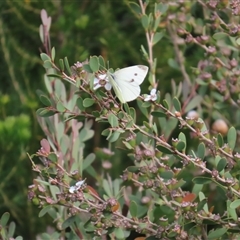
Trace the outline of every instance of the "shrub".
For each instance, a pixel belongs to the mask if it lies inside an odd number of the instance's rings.
[[[148,90],[137,98],[137,105],[125,103],[124,98],[129,88],[133,96],[138,95],[138,86],[141,81],[135,74],[143,74],[137,66],[146,71],[146,66],[138,65],[120,72],[113,71],[102,56],[92,56],[87,60],[70,65],[67,58],[55,60],[55,48],[51,48],[49,39],[50,19],[45,11],[41,11],[42,23],[40,30],[45,50],[41,55],[46,72],[45,79],[48,94],[38,90],[38,95],[44,107],[38,110],[39,122],[46,135],[38,152],[30,157],[33,169],[38,175],[29,188],[29,199],[41,208],[40,217],[49,214],[57,225],[55,231],[43,233],[41,237],[45,239],[64,237],[70,239],[90,239],[108,236],[114,239],[194,239],[239,239],[239,233],[239,163],[238,144],[239,94],[239,38],[239,27],[235,19],[240,10],[238,1],[198,1],[193,3],[186,1],[163,3],[145,3],[140,0],[139,3],[129,3],[132,12],[141,22],[146,36],[147,46],[142,45],[141,49],[145,62],[150,68],[144,84],[148,83]],[[168,64],[178,76],[174,79],[163,79],[164,71],[159,64],[161,56],[154,48],[162,42],[171,46],[175,57],[168,57]],[[99,125],[106,128],[100,133],[105,137],[98,148],[92,149],[88,142],[99,132]],[[114,171],[118,171],[125,158],[128,164],[119,176],[114,176]],[[71,88],[67,91],[63,81],[71,83]],[[121,83],[128,78],[135,71],[129,82]],[[35,156],[42,160],[37,163]],[[114,91],[109,90],[112,85]]]

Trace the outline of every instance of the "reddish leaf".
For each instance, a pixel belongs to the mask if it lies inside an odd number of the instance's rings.
[[[185,196],[182,200],[182,202],[193,202],[195,200],[196,196],[196,194],[192,193],[190,193],[186,195]]]

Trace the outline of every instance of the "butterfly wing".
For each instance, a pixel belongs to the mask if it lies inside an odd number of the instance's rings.
[[[141,91],[139,86],[143,81],[146,76],[148,71],[148,67],[143,65],[138,65],[130,67],[129,67],[118,70],[112,74],[111,74],[110,78],[110,82],[112,85],[117,96],[122,103],[128,102],[133,100],[137,98],[140,94],[140,90]]]
[[[114,78],[113,74],[109,74],[108,77],[108,79],[113,87],[114,91],[116,95],[122,103],[125,103],[126,102],[124,98],[123,97],[121,88],[119,86],[114,79]]]

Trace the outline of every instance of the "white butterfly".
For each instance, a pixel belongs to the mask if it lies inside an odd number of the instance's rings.
[[[137,65],[129,67],[118,70],[113,73],[108,72],[108,79],[110,83],[113,87],[115,93],[121,102],[124,103],[131,101],[137,98],[140,94],[141,90],[139,86],[143,81],[145,78],[148,72],[148,67],[143,65]]]

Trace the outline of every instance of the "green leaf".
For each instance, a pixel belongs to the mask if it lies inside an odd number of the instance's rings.
[[[144,46],[142,45],[141,44],[141,49],[142,53],[146,60],[147,59],[148,59],[149,56]]]
[[[47,69],[52,68],[52,62],[50,60],[46,60],[45,62],[44,60],[43,67]]]
[[[90,67],[93,72],[98,72],[99,70],[99,61],[97,56],[92,56],[91,58],[90,56],[89,65]]]
[[[16,228],[16,224],[13,222],[12,221],[9,225],[8,236],[9,238],[13,238]]]
[[[207,199],[205,199],[201,200],[198,204],[197,209],[197,211],[205,210],[203,211],[208,212]]]
[[[240,45],[240,40],[239,36],[236,40],[236,43],[239,47]]]
[[[89,64],[84,64],[83,67],[84,70],[89,73],[93,73],[93,72],[90,67]]]
[[[167,4],[160,3],[158,4],[157,5],[157,9],[160,11],[162,15],[166,13],[168,9],[169,5]]]
[[[85,98],[83,101],[83,107],[87,108],[91,106],[95,103],[95,100],[91,98]]]
[[[228,132],[227,137],[228,144],[231,149],[233,150],[235,147],[237,137],[237,133],[235,128],[233,127],[231,127]]]
[[[189,32],[191,32],[193,27],[192,27],[191,23],[187,22],[186,25],[186,30]]]
[[[159,145],[158,144],[157,149],[161,152],[167,154],[172,154],[173,152],[167,148],[163,146]]]
[[[143,16],[142,14],[141,22],[144,29],[147,30],[148,28],[148,16],[144,14]]]
[[[192,183],[199,184],[203,184],[201,185],[207,184],[212,182],[211,178],[203,177],[197,177],[192,180],[194,182]]]
[[[50,107],[52,103],[51,103],[50,99],[46,96],[45,95],[41,95],[40,98],[40,100],[45,106]]]
[[[216,41],[217,40],[225,39],[227,37],[228,37],[230,36],[226,33],[222,32],[220,32],[213,34],[212,38],[213,37]]]
[[[191,110],[198,106],[199,106],[202,101],[202,96],[198,95],[195,96],[195,97],[191,99],[191,100],[188,104],[185,109],[186,114],[187,113]]]
[[[178,151],[182,151],[185,152],[187,144],[187,140],[185,134],[181,132],[180,132],[178,136],[179,141],[180,140],[177,145],[177,149]]]
[[[71,71],[67,57],[65,57],[64,60],[65,66],[69,75],[73,74],[72,73],[72,71]]]
[[[166,117],[166,114],[164,112],[158,111],[152,111],[151,114],[152,116],[160,118],[162,117]]]
[[[135,148],[133,148],[133,147],[129,142],[123,141],[122,143],[124,144],[126,148],[130,150]]]
[[[9,221],[10,215],[8,212],[5,212],[1,217],[0,221],[0,225],[3,227],[5,227],[6,226],[8,221]]]
[[[51,208],[52,210],[52,206],[45,206],[47,207],[43,207],[40,211],[38,215],[38,217],[42,217],[47,213],[48,213]]]
[[[141,10],[140,6],[136,3],[134,2],[129,2],[129,6],[132,11],[136,14],[138,15],[142,13]]]
[[[153,41],[153,45],[154,45],[161,40],[164,35],[163,32],[157,32],[154,34]]]
[[[142,105],[143,108],[147,108],[151,106],[152,105],[151,102],[143,102]]]
[[[219,228],[215,230],[211,230],[208,235],[207,238],[208,240],[213,239],[217,239],[221,237],[226,233],[228,229],[226,228]]]
[[[122,132],[116,131],[112,133],[107,137],[107,139],[109,142],[113,142],[117,141],[121,133]]]
[[[147,119],[148,117],[148,113],[147,109],[142,106],[143,102],[142,104],[142,101],[138,100],[140,99],[137,99],[137,103],[138,107],[142,113]]]
[[[63,79],[61,75],[55,74],[47,74],[47,77],[53,78],[57,78],[62,80]]]
[[[198,195],[199,192],[202,191],[203,185],[199,184],[194,184],[193,189],[192,187],[192,192]]]
[[[149,29],[152,25],[153,21],[153,14],[150,12],[148,16],[148,23]]]
[[[65,68],[63,59],[59,59],[59,64],[61,71],[64,71]]]
[[[101,135],[106,136],[108,136],[109,135],[111,131],[108,129],[104,129],[101,134]]]
[[[159,13],[155,13],[154,26],[153,28],[153,32],[156,32],[159,27],[160,22],[161,20],[161,16],[160,15],[156,16],[156,14],[157,14]]]
[[[198,118],[198,122],[201,124],[202,124],[201,130],[202,134],[203,132],[207,132],[208,131],[208,127],[207,129],[205,122],[200,118]]]
[[[160,173],[160,177],[166,180],[169,180],[173,178],[173,172],[171,171],[165,171]]]
[[[80,97],[79,97],[76,102],[77,107],[82,111],[85,111],[85,107],[83,105],[83,99]]]
[[[206,199],[206,198],[203,192],[199,192],[199,200],[202,201]]]
[[[100,112],[98,111],[92,111],[92,114],[95,118],[99,118],[100,116]]]
[[[116,237],[116,239],[125,239],[125,237],[124,230],[122,228],[118,227],[119,228],[114,228],[114,233]]]
[[[124,119],[125,116],[123,112],[121,111],[120,110],[117,114],[117,117],[120,119]]]
[[[130,115],[130,109],[128,104],[126,103],[124,103],[123,106],[127,114]]]
[[[68,227],[72,226],[74,223],[76,219],[76,216],[72,216],[70,217],[64,221],[62,225],[62,229],[66,229]]]
[[[233,203],[229,200],[227,200],[227,211],[228,217],[232,217],[236,222],[238,217],[235,210],[237,208],[231,208],[231,203]]]
[[[152,126],[152,129],[157,136],[158,134],[158,129],[156,123],[155,122]]]
[[[220,159],[220,160],[217,165],[217,169],[219,173],[220,172],[226,167],[227,163],[226,159],[224,158]]]
[[[167,100],[165,98],[163,101],[163,106],[168,110],[169,110],[169,106]]]
[[[172,189],[177,189],[181,187],[186,184],[186,183],[187,182],[182,179],[178,180],[175,184],[172,185]],[[173,172],[169,171],[165,172],[169,175],[165,175],[165,179],[169,180],[172,179],[173,179],[174,175],[173,177]],[[166,178],[167,177],[169,178]]]
[[[222,135],[219,133],[218,133],[217,137],[217,141],[218,145],[220,148],[223,147],[224,143]]]
[[[177,144],[177,147],[176,145],[177,150],[181,152],[181,151],[185,151],[186,145],[183,141],[179,141]]]
[[[129,120],[126,125],[125,127],[128,128],[132,128],[134,124],[134,121],[133,120]]]
[[[130,115],[134,121],[135,123],[136,119],[136,112],[135,108],[131,107],[130,107],[129,111],[130,109]]]
[[[132,128],[134,124],[133,120],[129,120],[126,125],[125,128]]]
[[[51,160],[51,161],[56,163],[58,160],[58,158],[56,154],[55,153],[51,153],[48,155],[48,159]]]
[[[217,102],[213,104],[213,108],[219,110],[225,109],[227,106],[226,102]]]
[[[105,70],[105,61],[103,57],[101,56],[98,57],[100,68],[100,70]]]
[[[51,61],[51,58],[45,53],[41,53],[40,56],[43,62],[48,61],[46,60]]]
[[[162,132],[162,133],[166,139],[169,138],[172,133],[176,127],[178,123],[178,119],[174,118],[167,118],[169,119],[163,118],[158,118],[159,122]]]
[[[112,113],[111,112],[108,116],[108,121],[112,127],[113,128],[115,128],[119,126],[118,118]]]
[[[143,121],[143,125],[149,130],[151,129],[151,127],[149,123],[145,121]]]
[[[62,102],[59,101],[56,106],[57,110],[60,112],[65,112],[66,109]]]
[[[128,172],[137,173],[139,172],[139,167],[135,166],[131,166],[127,168],[127,170]]]
[[[93,130],[86,127],[86,124],[85,127],[81,129],[80,133],[79,134],[79,138],[81,142],[84,142],[92,138],[94,134],[94,131]]]
[[[24,239],[20,236],[18,236],[14,239],[17,240],[22,240]]]
[[[175,96],[173,99],[173,104],[176,111],[181,112],[181,105],[179,101]]]
[[[130,213],[133,218],[136,218],[137,216],[138,211],[137,207],[137,203],[134,201],[130,201],[130,206],[129,207]]]
[[[198,146],[197,152],[196,153],[197,157],[198,157],[203,160],[204,159],[206,150],[205,145],[204,143],[200,143]]]
[[[55,55],[55,48],[53,47],[51,51],[51,58],[54,63]]]
[[[42,239],[47,240],[52,240],[51,236],[47,233],[42,233],[41,236]]]
[[[240,199],[238,199],[234,201],[230,204],[230,208],[235,209],[239,207],[240,205]]]
[[[53,115],[56,114],[56,111],[53,111],[46,108],[41,108],[37,110],[36,113],[38,116],[43,117],[48,117]]]
[[[225,180],[226,179],[232,179],[233,177],[230,172],[229,173],[228,171],[224,173]]]
[[[178,136],[178,139],[182,141],[186,144],[186,137],[184,133],[180,132]]]
[[[171,58],[169,58],[168,61],[168,65],[172,68],[178,70],[179,70],[179,66],[176,60]]]
[[[108,197],[112,197],[113,196],[112,189],[109,183],[106,179],[103,179],[103,183],[102,184],[103,188],[106,193]]]
[[[96,157],[94,153],[91,153],[84,159],[83,164],[83,169],[81,170],[84,170],[88,168],[90,165],[91,167],[91,165],[94,161]]]

